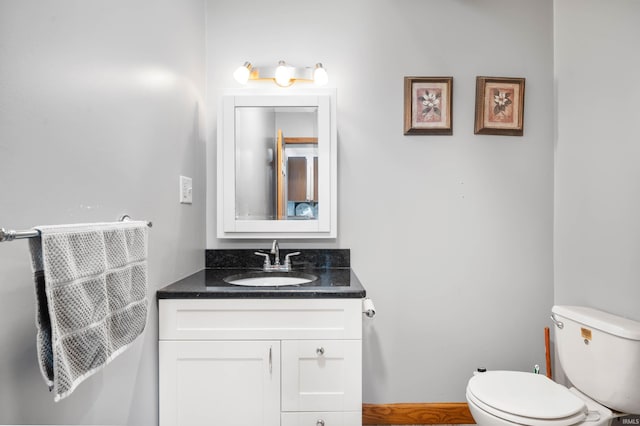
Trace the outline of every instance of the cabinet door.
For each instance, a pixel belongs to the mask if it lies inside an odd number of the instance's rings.
[[[361,411],[361,386],[361,356],[362,352],[360,340],[317,340],[299,341],[282,341],[282,408],[283,412],[296,411]]]
[[[237,426],[280,426],[280,341],[159,341],[159,396],[160,426],[232,425]]]

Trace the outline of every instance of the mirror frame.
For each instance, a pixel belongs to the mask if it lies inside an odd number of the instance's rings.
[[[295,90],[284,93],[264,90],[246,89],[245,90],[227,91],[222,95],[220,108],[218,112],[217,147],[217,237],[226,239],[323,238],[337,238],[337,146],[336,103],[335,89]],[[235,153],[235,107],[280,107],[317,107],[318,122],[318,218],[309,220],[236,220]]]

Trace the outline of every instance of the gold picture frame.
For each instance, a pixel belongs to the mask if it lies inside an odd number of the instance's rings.
[[[404,78],[404,135],[452,135],[453,131],[452,101],[453,77],[422,77],[410,76]]]
[[[523,132],[525,84],[525,78],[499,77],[491,77],[477,76],[476,82],[475,128],[474,134],[522,136]]]

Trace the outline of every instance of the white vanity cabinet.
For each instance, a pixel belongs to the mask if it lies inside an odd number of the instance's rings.
[[[362,390],[362,302],[360,298],[328,299],[159,299],[159,361],[160,375],[159,392],[160,426],[236,425],[241,426],[348,426],[361,425]]]

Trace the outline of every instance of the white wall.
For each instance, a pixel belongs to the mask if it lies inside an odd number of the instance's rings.
[[[604,3],[594,0],[555,0],[555,76],[557,88],[557,137],[555,159],[555,303],[591,306],[640,320],[640,260],[640,130],[638,126],[640,119],[638,73],[640,61],[637,51],[640,40],[640,3],[634,0],[615,0]]]
[[[154,222],[149,239],[149,323],[142,339],[102,371],[81,384],[70,397],[56,404],[40,375],[36,358],[35,299],[26,240],[0,243],[0,424],[157,424],[157,316],[155,290],[203,267],[204,227],[204,70],[205,31],[204,4],[201,0],[144,0],[78,1],[1,0],[0,5],[0,227],[25,230],[35,225],[115,220],[122,213]],[[194,205],[178,205],[178,175],[194,177]]]
[[[338,93],[339,239],[325,242],[284,242],[281,247],[350,247],[353,267],[377,305],[378,316],[366,325],[364,340],[364,398],[366,402],[463,401],[466,382],[475,367],[531,370],[534,364],[544,365],[543,331],[553,299],[552,241],[553,217],[553,25],[552,0],[367,0],[308,2],[293,0],[250,0],[239,2],[207,1],[208,170],[215,170],[215,150],[217,98],[221,89],[239,87],[232,77],[233,70],[247,60],[257,65],[274,65],[280,59],[301,67],[323,62]],[[524,137],[473,136],[475,81],[477,75],[527,78]],[[403,136],[403,76],[454,76],[454,136]],[[207,227],[207,248],[268,247],[269,242],[216,240],[214,226]],[[214,212],[207,213],[209,223],[215,224]],[[215,188],[210,184],[208,196],[215,197]]]

